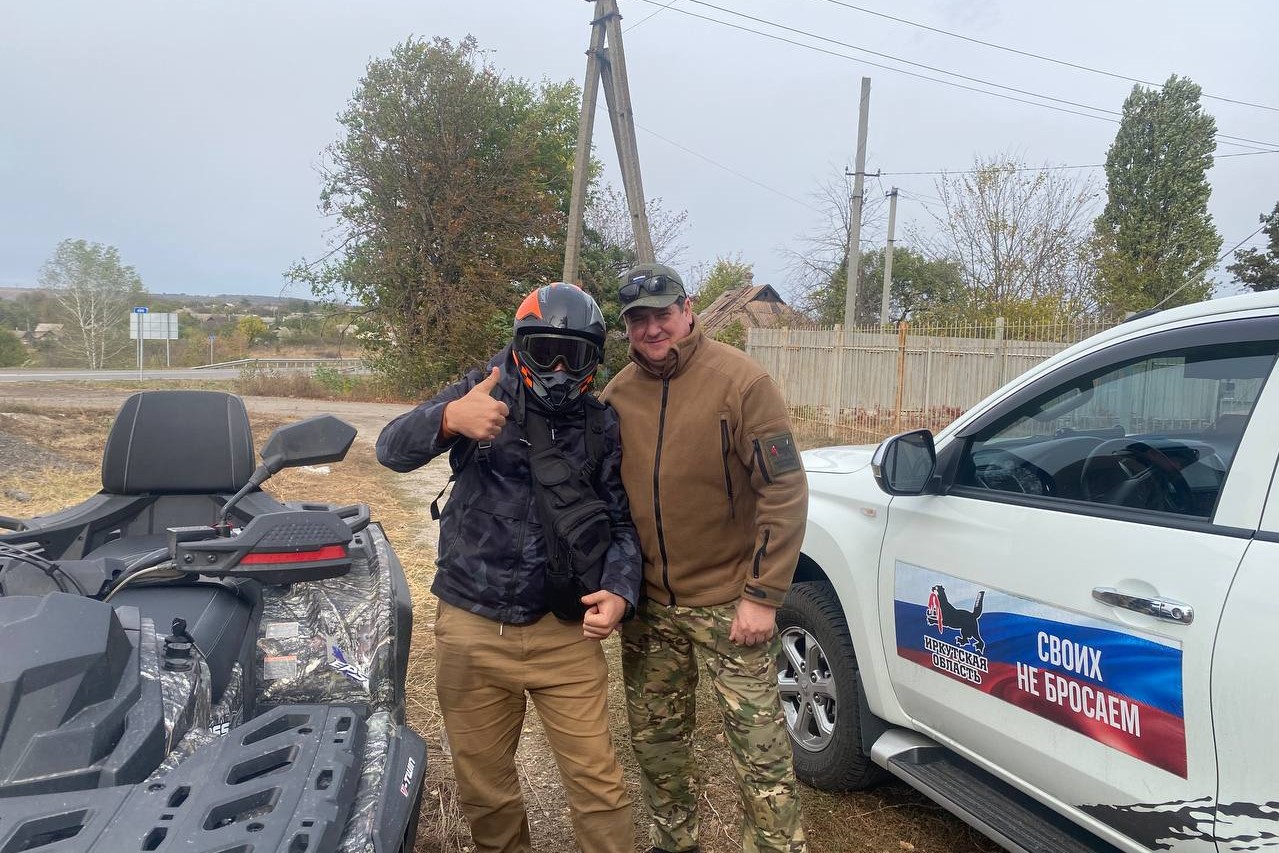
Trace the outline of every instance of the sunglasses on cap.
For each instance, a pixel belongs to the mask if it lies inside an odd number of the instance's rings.
[[[561,361],[568,371],[576,373],[589,369],[599,362],[600,350],[593,342],[578,337],[548,333],[538,334],[521,335],[517,348],[520,358],[537,370],[550,371]]]
[[[644,278],[638,281],[632,280],[620,286],[618,290],[619,301],[624,305],[629,303],[640,297],[644,293],[655,295],[684,295],[683,287],[678,281],[662,274]]]

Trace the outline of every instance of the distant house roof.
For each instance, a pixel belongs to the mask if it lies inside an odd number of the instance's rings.
[[[738,320],[744,328],[762,328],[800,324],[804,321],[803,316],[789,307],[771,285],[749,285],[725,291],[708,306],[697,311],[697,316],[705,334],[713,336]]]
[[[63,336],[64,323],[39,323],[32,330],[15,329],[14,333],[22,342],[30,345],[47,338],[55,340]]]

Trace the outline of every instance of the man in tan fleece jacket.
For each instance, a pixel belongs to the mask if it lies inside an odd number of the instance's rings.
[[[743,851],[805,852],[790,746],[778,695],[776,611],[787,593],[798,557],[806,517],[807,485],[783,398],[767,372],[739,350],[703,336],[679,276],[664,265],[646,264],[627,272],[618,288],[633,361],[610,382],[602,396],[619,414],[622,438],[622,477],[643,550],[646,600],[623,630],[623,667],[633,744],[642,774],[642,793],[652,815],[652,852],[698,850],[696,768],[692,748],[699,656],[704,661],[717,693],[742,800]]]

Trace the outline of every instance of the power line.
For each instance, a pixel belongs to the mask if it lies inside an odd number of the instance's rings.
[[[1261,231],[1265,229],[1268,223],[1263,222],[1256,230],[1218,257],[1214,263],[1214,267],[1250,240],[1257,236]]]
[[[1066,113],[1092,118],[1117,124],[1119,120],[1093,114],[1080,112],[1036,101],[1032,101],[936,78],[854,57],[759,30],[682,9],[674,9],[684,15],[764,37],[830,56],[854,62],[957,88]],[[654,0],[643,0],[653,5],[660,5]]]
[[[750,176],[637,123],[636,128],[686,153],[696,157],[722,170],[817,213],[826,212]],[[947,176],[980,173],[983,169],[903,171],[877,171],[874,177]],[[1105,164],[1082,164],[1033,167],[1014,167],[1003,171],[1028,172],[1102,168]],[[901,192],[913,197],[923,203],[925,199],[938,203],[945,203],[939,198],[899,187]],[[1274,150],[1217,155],[1216,159],[1252,156],[1259,154],[1279,154],[1279,149]]]
[[[1119,112],[1024,90],[948,71],[875,51],[716,5],[702,0],[687,0],[689,2],[765,25],[843,47],[964,79],[1041,99],[1036,101],[966,85],[848,55],[720,19],[695,13],[682,8],[673,10],[684,15],[746,32],[816,52],[909,76],[961,89],[1116,124],[1120,124]],[[1218,137],[1237,147],[1251,148],[1257,145],[1279,148],[1278,144],[1218,133]],[[1041,102],[1047,100],[1110,115],[1097,115]],[[651,5],[662,5],[656,0],[643,0]]]
[[[1037,172],[1081,169],[1102,168],[1105,164],[1084,164],[1080,165],[1060,165],[1035,167],[1031,166],[1004,167],[996,165],[985,169],[941,170],[908,171],[894,172],[884,172],[884,176],[943,176],[973,174],[977,174],[988,171],[992,168],[1001,172]]]
[[[898,56],[877,51],[740,12],[702,0],[689,0],[689,2],[765,25],[861,52],[942,74],[1024,95],[1119,117],[1123,114],[1119,111],[1094,106],[1038,93],[920,63]],[[1276,144],[1220,133],[1215,133],[1220,139],[1271,147]]]
[[[648,21],[662,12],[674,5],[679,0],[671,0],[663,6],[629,27],[623,28],[622,33],[629,32],[641,26]]]
[[[926,194],[900,187],[898,187],[899,193],[928,207],[932,204],[945,204],[944,200],[936,196]]]
[[[776,189],[694,150],[636,123],[636,127],[664,142],[689,154],[705,161],[716,167],[751,183],[759,187],[818,213],[826,212],[813,206],[782,191]]]
[[[898,17],[838,0],[823,0],[834,5],[850,9],[972,43],[1055,64],[1108,77],[1162,89],[1164,85],[1133,77],[1039,54],[967,36],[947,30]],[[1201,92],[1202,97],[1248,107],[1277,112],[1279,108]]]
[[[999,171],[1022,172],[1035,172],[1065,170],[1104,168],[1104,163],[1092,164],[1037,166],[1024,166],[1003,168]],[[939,176],[976,174],[986,171],[986,169],[965,169],[961,170],[939,170],[882,172],[882,176]],[[1279,149],[1241,152],[1226,154],[1214,155],[1214,159],[1220,159],[1253,156],[1264,154],[1279,154]]]
[[[803,30],[713,4],[704,0],[689,0],[689,2],[785,31],[812,38],[860,52],[976,83],[1072,106],[1118,116],[1120,112],[1041,94],[917,62],[898,56],[881,52]]]
[[[1215,268],[1225,259],[1244,244],[1255,237],[1266,227],[1267,223],[1262,221],[1262,224],[1252,233],[1235,244],[1232,248],[1221,254],[1212,264],[1211,268]],[[1194,280],[1188,279],[1185,283],[1167,295],[1154,306],[1152,310],[1160,308],[1165,303],[1190,284]]]

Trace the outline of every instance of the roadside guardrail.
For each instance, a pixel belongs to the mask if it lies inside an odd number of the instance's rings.
[[[364,368],[362,360],[358,358],[246,358],[226,362],[196,366],[194,370],[223,368],[228,369],[299,370],[313,370],[320,367],[324,367],[345,372],[354,372]]]

